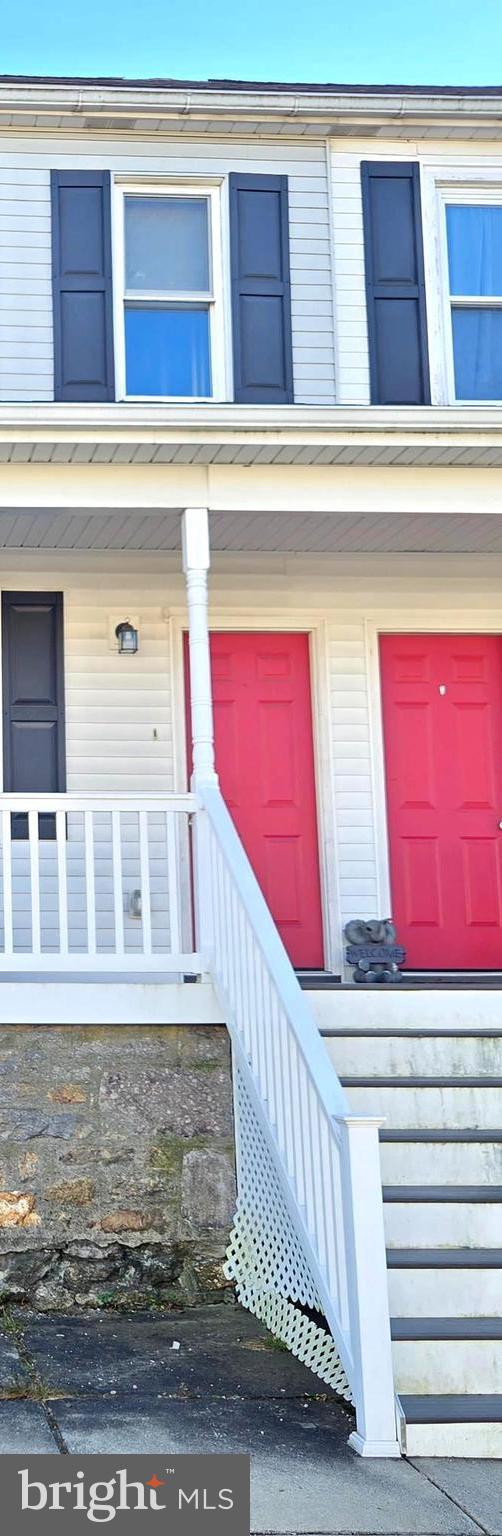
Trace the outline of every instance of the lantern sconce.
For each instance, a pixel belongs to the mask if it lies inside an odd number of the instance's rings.
[[[118,645],[118,651],[120,655],[131,655],[137,653],[139,640],[137,629],[130,620],[125,620],[118,623],[115,628],[115,634]]]

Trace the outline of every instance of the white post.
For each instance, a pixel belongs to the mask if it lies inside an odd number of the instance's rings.
[[[218,784],[214,755],[214,736],[208,612],[208,573],[210,561],[208,510],[200,507],[185,509],[182,519],[182,555],[186,586],[189,640],[192,759],[193,767],[191,785],[194,792],[205,783]],[[196,813],[193,844],[195,913],[197,947],[208,967],[212,944],[212,919],[209,903],[210,883],[206,876],[209,858],[208,841],[209,830],[205,812],[199,808]]]
[[[342,1186],[344,1193],[344,1215],[346,1239],[351,1336],[357,1379],[355,1395],[356,1429],[349,1437],[349,1444],[361,1455],[367,1457],[398,1457],[400,1453],[397,1430],[392,1361],[378,1133],[381,1117],[349,1115],[336,1118],[341,1134]]]
[[[208,613],[208,572],[210,564],[208,515],[207,508],[185,508],[182,519],[182,551],[187,597],[189,640],[191,702],[191,722],[193,765],[192,786],[196,791],[198,782],[217,782],[214,761],[214,739]]]

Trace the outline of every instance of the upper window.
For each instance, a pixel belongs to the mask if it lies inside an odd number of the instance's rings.
[[[455,395],[458,400],[502,400],[502,204],[482,204],[452,203],[446,204],[446,223],[454,369]]]
[[[122,395],[138,398],[210,398],[222,394],[221,325],[217,326],[215,312],[219,296],[219,265],[215,249],[214,228],[215,215],[213,189],[193,192],[162,188],[147,191],[124,190],[122,222],[122,265],[120,339],[123,356]]]

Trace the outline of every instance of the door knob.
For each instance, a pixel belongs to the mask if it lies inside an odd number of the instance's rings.
[[[498,826],[501,831],[502,831],[502,820],[499,820]]]

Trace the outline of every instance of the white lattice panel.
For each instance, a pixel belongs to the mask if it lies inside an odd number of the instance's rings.
[[[288,1212],[272,1160],[241,1074],[237,1068],[235,1072],[235,1110],[239,1155],[239,1192],[235,1222],[227,1255],[226,1276],[234,1280],[239,1301],[284,1342],[294,1355],[346,1400],[352,1401],[352,1393],[331,1334],[301,1310],[301,1305],[322,1314],[323,1309],[298,1232],[294,1227]]]

